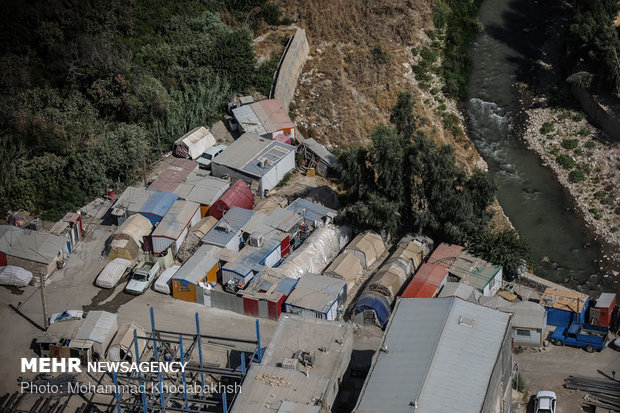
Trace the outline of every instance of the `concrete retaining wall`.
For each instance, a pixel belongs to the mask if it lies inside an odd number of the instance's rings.
[[[290,103],[293,100],[298,80],[309,54],[310,49],[304,29],[297,29],[297,32],[289,42],[281,60],[275,76],[275,80],[271,90],[270,97],[278,100],[286,112],[288,112]]]
[[[615,114],[610,110],[603,107],[597,100],[594,95],[590,94],[587,90],[572,83],[571,88],[572,93],[579,102],[588,117],[594,125],[601,129],[614,140],[620,141],[620,114]]]

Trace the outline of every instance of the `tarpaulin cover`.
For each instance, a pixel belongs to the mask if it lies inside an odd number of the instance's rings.
[[[389,319],[390,311],[390,304],[384,296],[370,292],[364,292],[356,302],[354,310],[355,314],[368,310],[372,310],[376,314],[377,320],[382,328],[383,328]]]
[[[351,229],[345,226],[341,227],[335,226],[330,224],[316,229],[304,242],[301,247],[297,249],[278,267],[278,271],[284,274],[288,277],[298,279],[306,272],[320,274],[327,266],[338,254],[343,247],[347,244],[351,237]]]
[[[33,276],[31,272],[21,267],[10,265],[6,266],[0,267],[0,284],[18,287],[23,287],[29,284]]]
[[[111,288],[115,287],[118,282],[124,274],[127,268],[131,266],[131,261],[121,258],[117,258],[110,262],[109,262],[99,275],[96,280],[96,285],[103,288]]]
[[[180,265],[174,265],[164,271],[156,280],[154,284],[154,289],[159,292],[165,294],[171,294],[170,283],[171,279],[180,268]]]

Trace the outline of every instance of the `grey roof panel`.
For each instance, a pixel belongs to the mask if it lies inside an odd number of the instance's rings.
[[[12,256],[44,264],[49,264],[58,256],[61,251],[63,256],[68,254],[67,247],[67,238],[41,231],[37,231],[29,230],[9,225],[0,225],[0,251]]]
[[[255,213],[255,211],[245,209],[236,207],[232,207],[202,239],[203,243],[224,247],[237,235],[252,217]],[[231,227],[231,231],[227,232],[221,229],[225,226]]]

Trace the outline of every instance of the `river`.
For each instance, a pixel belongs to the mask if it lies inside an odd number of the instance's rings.
[[[572,209],[570,200],[550,171],[542,165],[536,154],[528,150],[519,140],[514,126],[515,116],[519,110],[513,86],[518,76],[532,59],[537,59],[537,50],[542,42],[543,22],[536,22],[544,2],[523,0],[486,0],[481,6],[479,17],[484,29],[472,46],[472,70],[469,88],[469,98],[466,107],[471,135],[478,150],[489,165],[489,170],[499,187],[497,197],[504,211],[520,234],[533,248],[534,257],[540,264],[536,274],[550,280],[591,292],[599,290],[597,277],[591,277],[599,272],[596,263],[601,254],[600,246],[596,244],[587,232],[583,222]]]

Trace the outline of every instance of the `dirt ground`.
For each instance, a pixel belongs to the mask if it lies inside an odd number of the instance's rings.
[[[122,291],[124,284],[116,288],[112,293],[106,292],[106,297],[100,300],[94,300],[97,295],[101,298],[102,290],[93,284],[97,275],[107,262],[100,257],[106,239],[112,232],[114,227],[95,224],[93,230],[71,256],[64,268],[52,274],[46,284],[47,310],[49,314],[69,309],[94,309],[105,310],[117,313],[119,326],[126,322],[133,321],[150,330],[149,307],[154,307],[157,327],[165,330],[186,332],[190,333],[195,331],[194,313],[199,312],[203,334],[225,336],[243,339],[255,338],[255,318],[245,316],[234,313],[177,300],[149,289],[144,295],[136,297],[127,295]],[[34,337],[40,334],[43,321],[41,296],[37,287],[29,286],[20,290],[13,290],[0,286],[0,324],[5,334],[0,335],[0,364],[1,368],[0,383],[0,394],[18,390],[18,378],[23,375],[20,372],[20,357],[36,357],[31,345]],[[266,347],[276,325],[275,321],[260,319],[262,345]],[[19,313],[10,306],[16,307],[21,304]]]
[[[526,394],[517,412],[533,412],[532,397],[540,390],[550,390],[555,392],[558,400],[557,413],[568,413],[588,411],[580,406],[585,393],[580,391],[566,389],[563,387],[564,379],[571,375],[599,378],[604,378],[597,370],[612,376],[612,371],[620,372],[620,352],[608,347],[601,352],[588,353],[581,349],[549,345],[540,351],[536,349],[528,349],[518,354],[513,353],[513,360],[518,366],[519,371],[526,381]]]

